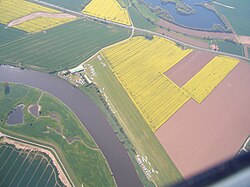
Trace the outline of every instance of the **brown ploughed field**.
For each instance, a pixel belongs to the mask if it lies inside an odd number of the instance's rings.
[[[171,31],[171,32],[168,31],[161,28],[159,28],[155,31],[157,32],[178,40],[186,43],[192,45],[203,48],[207,48],[207,49],[209,48],[209,44],[205,42],[201,41],[197,39],[198,40],[193,39],[182,34],[179,34]]]
[[[166,72],[164,74],[179,86],[181,87],[190,79],[197,73],[208,63],[215,57],[215,54],[202,51],[196,51],[198,50],[194,51],[184,58],[178,63],[176,65]]]
[[[223,39],[222,40],[226,38],[236,39],[233,33],[228,33],[214,32],[202,31],[190,29],[179,26],[169,22],[161,19],[157,24],[165,28],[169,28],[171,30],[182,33],[186,34],[190,36],[201,37],[199,38],[207,37],[219,39]]]
[[[188,178],[193,175],[205,170],[235,156],[250,133],[250,117],[249,113],[250,109],[250,65],[242,60],[235,68],[201,104],[199,104],[192,99],[190,100],[163,125],[155,133],[161,143],[175,164],[182,174],[184,178]],[[183,75],[179,73],[178,76]],[[183,76],[186,76],[184,72]]]

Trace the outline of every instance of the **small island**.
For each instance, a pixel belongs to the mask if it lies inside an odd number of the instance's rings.
[[[176,6],[176,10],[179,14],[186,15],[191,15],[196,13],[195,9],[190,6],[182,1],[183,0],[161,0],[161,3],[162,5],[166,5],[168,3],[174,3]]]

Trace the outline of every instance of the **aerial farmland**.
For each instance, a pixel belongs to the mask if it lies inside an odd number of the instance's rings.
[[[169,186],[187,180],[229,160],[248,156],[250,137],[250,117],[247,113],[250,109],[250,90],[249,25],[244,22],[250,18],[246,13],[250,4],[246,2],[236,3],[229,0],[216,0],[208,2],[197,0],[190,2],[179,1],[143,0],[1,0],[0,4],[0,167],[0,186],[101,186],[105,187],[116,186],[120,187],[134,186],[138,187]],[[233,15],[237,15],[239,19],[238,23]]]

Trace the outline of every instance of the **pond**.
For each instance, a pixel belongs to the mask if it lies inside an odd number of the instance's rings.
[[[24,109],[25,105],[21,104],[17,106],[11,111],[10,112],[8,116],[7,123],[7,124],[12,125],[20,124],[24,122],[24,118],[23,107]]]
[[[156,5],[161,7],[165,9],[170,13],[174,20],[177,24],[182,25],[186,27],[199,29],[206,30],[210,30],[210,28],[212,28],[214,24],[219,24],[224,27],[225,27],[225,25],[218,15],[214,12],[202,6],[195,4],[205,2],[205,0],[184,0],[182,1],[195,9],[196,13],[191,15],[184,15],[177,13],[176,9],[175,8],[175,4],[171,3],[165,4],[167,5],[162,5],[160,0],[144,0],[144,1],[153,5]]]
[[[39,105],[31,105],[28,109],[29,112],[35,117],[39,117]]]

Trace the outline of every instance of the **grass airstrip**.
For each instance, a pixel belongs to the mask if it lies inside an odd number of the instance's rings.
[[[76,117],[73,112],[68,109],[64,104],[57,99],[46,93],[42,93],[40,90],[16,84],[9,84],[10,90],[9,94],[5,94],[5,86],[2,82],[0,85],[0,105],[5,107],[0,107],[0,131],[5,134],[51,147],[56,151],[70,176],[75,186],[115,186],[115,184],[107,164],[102,154],[93,140],[81,123]],[[8,113],[16,106],[21,103],[25,105],[24,112],[24,124],[8,125],[6,121],[8,117]],[[41,107],[40,117],[36,118],[30,113],[27,111],[29,106],[38,103]]]

